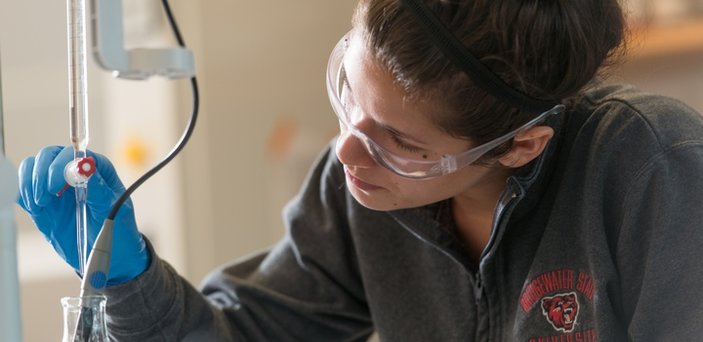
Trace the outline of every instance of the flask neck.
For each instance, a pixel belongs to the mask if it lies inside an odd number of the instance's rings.
[[[105,314],[106,297],[102,295],[96,296],[72,297],[65,297],[60,300],[63,307],[63,312],[64,320],[62,342],[108,342]]]

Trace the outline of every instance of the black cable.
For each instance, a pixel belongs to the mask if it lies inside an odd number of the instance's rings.
[[[164,159],[134,182],[117,200],[113,205],[107,219],[114,220],[117,213],[122,205],[136,189],[152,176],[160,170],[167,164],[183,149],[193,133],[197,119],[199,110],[199,94],[196,76],[190,78],[192,90],[193,106],[191,116],[186,128],[177,144],[175,146]],[[162,0],[163,7],[171,28],[180,47],[186,47],[177,24],[171,10],[168,0]]]
[[[170,26],[174,34],[176,40],[179,46],[186,47],[180,31],[171,10],[168,0],[162,0],[163,7]]]

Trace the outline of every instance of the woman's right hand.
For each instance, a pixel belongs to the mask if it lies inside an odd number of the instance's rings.
[[[75,191],[73,187],[65,188],[64,167],[73,160],[74,151],[72,147],[51,146],[43,148],[37,155],[23,160],[19,168],[19,194],[18,203],[30,216],[35,224],[61,257],[78,272],[79,268],[79,259],[77,249],[76,208]],[[114,220],[114,231],[111,262],[108,278],[108,286],[123,283],[133,279],[145,271],[149,263],[149,253],[142,235],[138,232],[131,201],[127,200],[120,208]],[[112,164],[105,156],[91,152],[87,153],[95,159],[96,172],[88,180],[87,211],[88,244],[91,248],[113,204],[125,190]]]

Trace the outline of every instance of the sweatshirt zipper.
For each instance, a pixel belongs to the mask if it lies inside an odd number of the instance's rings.
[[[481,265],[482,261],[486,255],[493,247],[495,245],[499,229],[504,229],[505,223],[501,223],[502,216],[506,210],[518,196],[516,192],[511,190],[512,191],[506,191],[501,195],[495,215],[494,224],[489,241],[481,255],[479,262],[478,269],[475,275],[475,289],[474,287],[476,303],[479,304],[483,295],[483,285]]]
[[[482,269],[481,265],[484,259],[496,243],[500,229],[505,229],[507,221],[502,220],[504,215],[508,212],[513,211],[515,200],[519,195],[514,190],[510,189],[510,191],[503,192],[499,201],[495,214],[494,224],[492,228],[492,232],[489,241],[481,255],[479,262],[478,269],[475,274],[474,294],[477,313],[480,315],[487,314],[486,312],[490,310],[490,304],[483,305],[484,285],[484,280],[482,274]],[[485,317],[488,321],[484,323],[486,331],[491,335],[491,330],[490,314]],[[486,340],[486,335],[483,339],[477,335],[476,340]],[[477,334],[481,329],[481,327],[477,327]]]

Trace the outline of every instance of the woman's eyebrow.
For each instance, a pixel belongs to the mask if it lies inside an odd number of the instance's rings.
[[[391,126],[381,122],[374,120],[377,125],[388,132],[402,139],[410,141],[426,146],[429,144],[421,139],[401,131]],[[350,96],[354,94],[346,76],[346,72],[343,67],[342,71],[344,74],[343,79],[343,83],[348,91]]]

